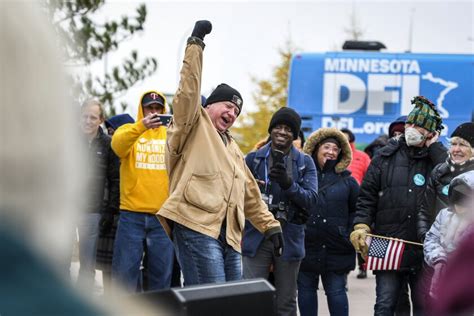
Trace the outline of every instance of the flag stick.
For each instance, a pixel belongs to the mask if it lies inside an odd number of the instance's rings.
[[[394,240],[399,241],[401,241],[405,243],[414,245],[419,246],[424,246],[422,245],[424,244],[410,241],[408,241],[401,239],[390,237],[389,237],[378,235],[367,233],[367,236],[376,237],[384,239]]]

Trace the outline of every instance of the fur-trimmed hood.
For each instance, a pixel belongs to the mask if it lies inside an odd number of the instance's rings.
[[[312,133],[308,138],[304,146],[303,151],[312,157],[315,150],[324,139],[331,137],[337,139],[341,145],[341,152],[338,158],[338,162],[335,167],[335,172],[340,173],[345,170],[351,162],[352,158],[352,152],[348,141],[344,134],[336,128],[320,128]]]

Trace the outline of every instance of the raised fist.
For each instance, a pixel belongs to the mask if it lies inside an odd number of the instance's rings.
[[[196,22],[191,36],[196,37],[202,40],[204,39],[205,35],[209,34],[212,30],[212,25],[210,21],[206,20],[201,20]]]

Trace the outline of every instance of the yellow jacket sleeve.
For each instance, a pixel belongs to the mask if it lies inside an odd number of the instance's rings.
[[[128,156],[134,145],[136,141],[147,129],[141,120],[133,124],[127,124],[123,125],[116,130],[112,138],[111,146],[113,150],[119,158],[124,158]]]

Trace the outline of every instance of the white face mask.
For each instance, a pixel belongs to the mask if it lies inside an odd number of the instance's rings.
[[[425,136],[422,134],[416,129],[412,127],[407,127],[404,132],[407,145],[410,146],[415,146],[419,145],[425,140]]]

